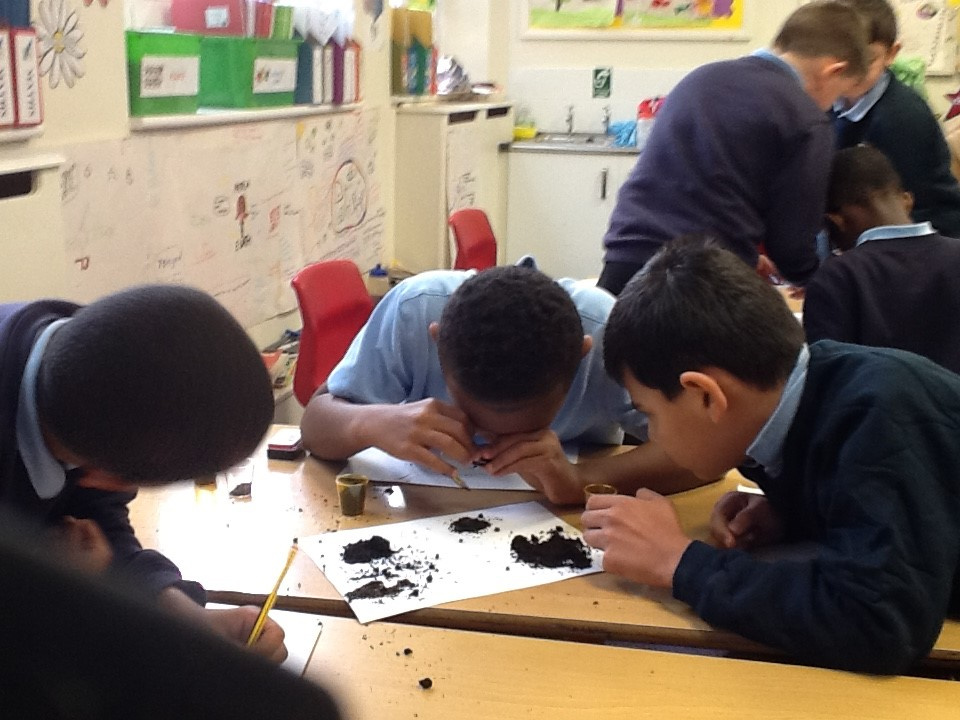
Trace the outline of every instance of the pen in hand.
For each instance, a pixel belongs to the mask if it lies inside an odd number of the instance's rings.
[[[263,631],[267,618],[269,612],[273,607],[276,601],[280,586],[286,574],[289,569],[298,550],[298,539],[294,538],[293,543],[291,547],[285,564],[271,592],[267,597],[259,613],[246,643],[248,647],[254,645],[259,639]]]

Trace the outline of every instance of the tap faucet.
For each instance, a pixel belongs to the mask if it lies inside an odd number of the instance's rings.
[[[565,120],[567,128],[567,134],[572,134],[574,126],[574,105],[567,105],[567,112]]]
[[[602,109],[603,114],[602,121],[603,133],[608,135],[610,126],[611,118],[611,105],[605,105]]]

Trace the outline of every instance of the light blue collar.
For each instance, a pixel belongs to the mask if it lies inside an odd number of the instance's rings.
[[[768,476],[777,477],[781,474],[783,461],[782,457],[785,440],[794,420],[804,389],[809,361],[809,350],[805,343],[801,348],[794,366],[786,382],[778,405],[747,450],[748,458],[764,468]]]
[[[762,58],[764,59],[780,65],[789,70],[801,85],[803,84],[802,78],[796,68],[781,57],[768,49],[764,48],[760,48],[751,53],[752,56]]]
[[[834,103],[833,108],[838,117],[853,122],[860,122],[879,100],[890,84],[890,74],[886,71],[877,81],[871,89],[861,96],[859,100],[846,110],[844,109],[846,102],[842,97]]]
[[[18,403],[16,424],[17,442],[20,454],[36,493],[42,499],[46,500],[54,497],[62,491],[66,482],[66,466],[56,459],[50,452],[44,441],[36,401],[36,387],[39,368],[47,343],[56,330],[70,320],[65,318],[53,322],[36,338],[23,372]]]
[[[934,234],[935,230],[930,222],[923,222],[914,224],[879,226],[868,230],[861,234],[856,243],[856,247],[873,240],[896,239],[924,236]]]

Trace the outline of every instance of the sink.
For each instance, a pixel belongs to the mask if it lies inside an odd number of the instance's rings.
[[[554,133],[547,132],[538,134],[533,141],[545,144],[574,145],[585,145],[608,146],[613,144],[614,140],[614,136],[601,133]]]

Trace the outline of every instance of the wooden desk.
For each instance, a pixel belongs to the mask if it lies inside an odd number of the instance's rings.
[[[768,720],[772,718],[871,720],[914,718],[937,720],[956,717],[960,696],[960,683],[905,677],[881,678],[814,668],[432,628],[381,622],[365,627],[343,618],[323,618],[324,627],[305,674],[336,694],[346,718],[442,720],[462,718],[498,720],[521,717],[536,720],[580,720],[600,717],[610,720],[681,718],[688,720]],[[432,687],[425,691],[418,683],[423,677],[432,679]]]
[[[158,549],[178,564],[186,578],[201,581],[215,601],[238,604],[260,602],[276,580],[292,538],[347,528],[379,525],[416,518],[475,510],[542,497],[531,493],[449,489],[398,485],[371,486],[364,515],[353,518],[340,516],[333,481],[338,465],[307,459],[301,462],[268,461],[260,456],[251,500],[231,500],[222,478],[214,490],[188,484],[142,490],[131,506],[131,519],[143,546]],[[426,625],[569,640],[639,642],[721,649],[760,658],[775,652],[727,631],[713,629],[667,591],[637,584],[603,572],[542,586],[449,603],[396,616],[395,621]],[[348,605],[306,554],[300,553],[286,577],[277,607],[353,618]],[[732,474],[724,481],[672,496],[686,531],[696,538],[707,539],[709,510],[721,494],[736,487],[738,475]],[[960,667],[960,623],[948,621],[931,656],[931,663]],[[566,520],[578,526],[582,508],[552,508]]]

